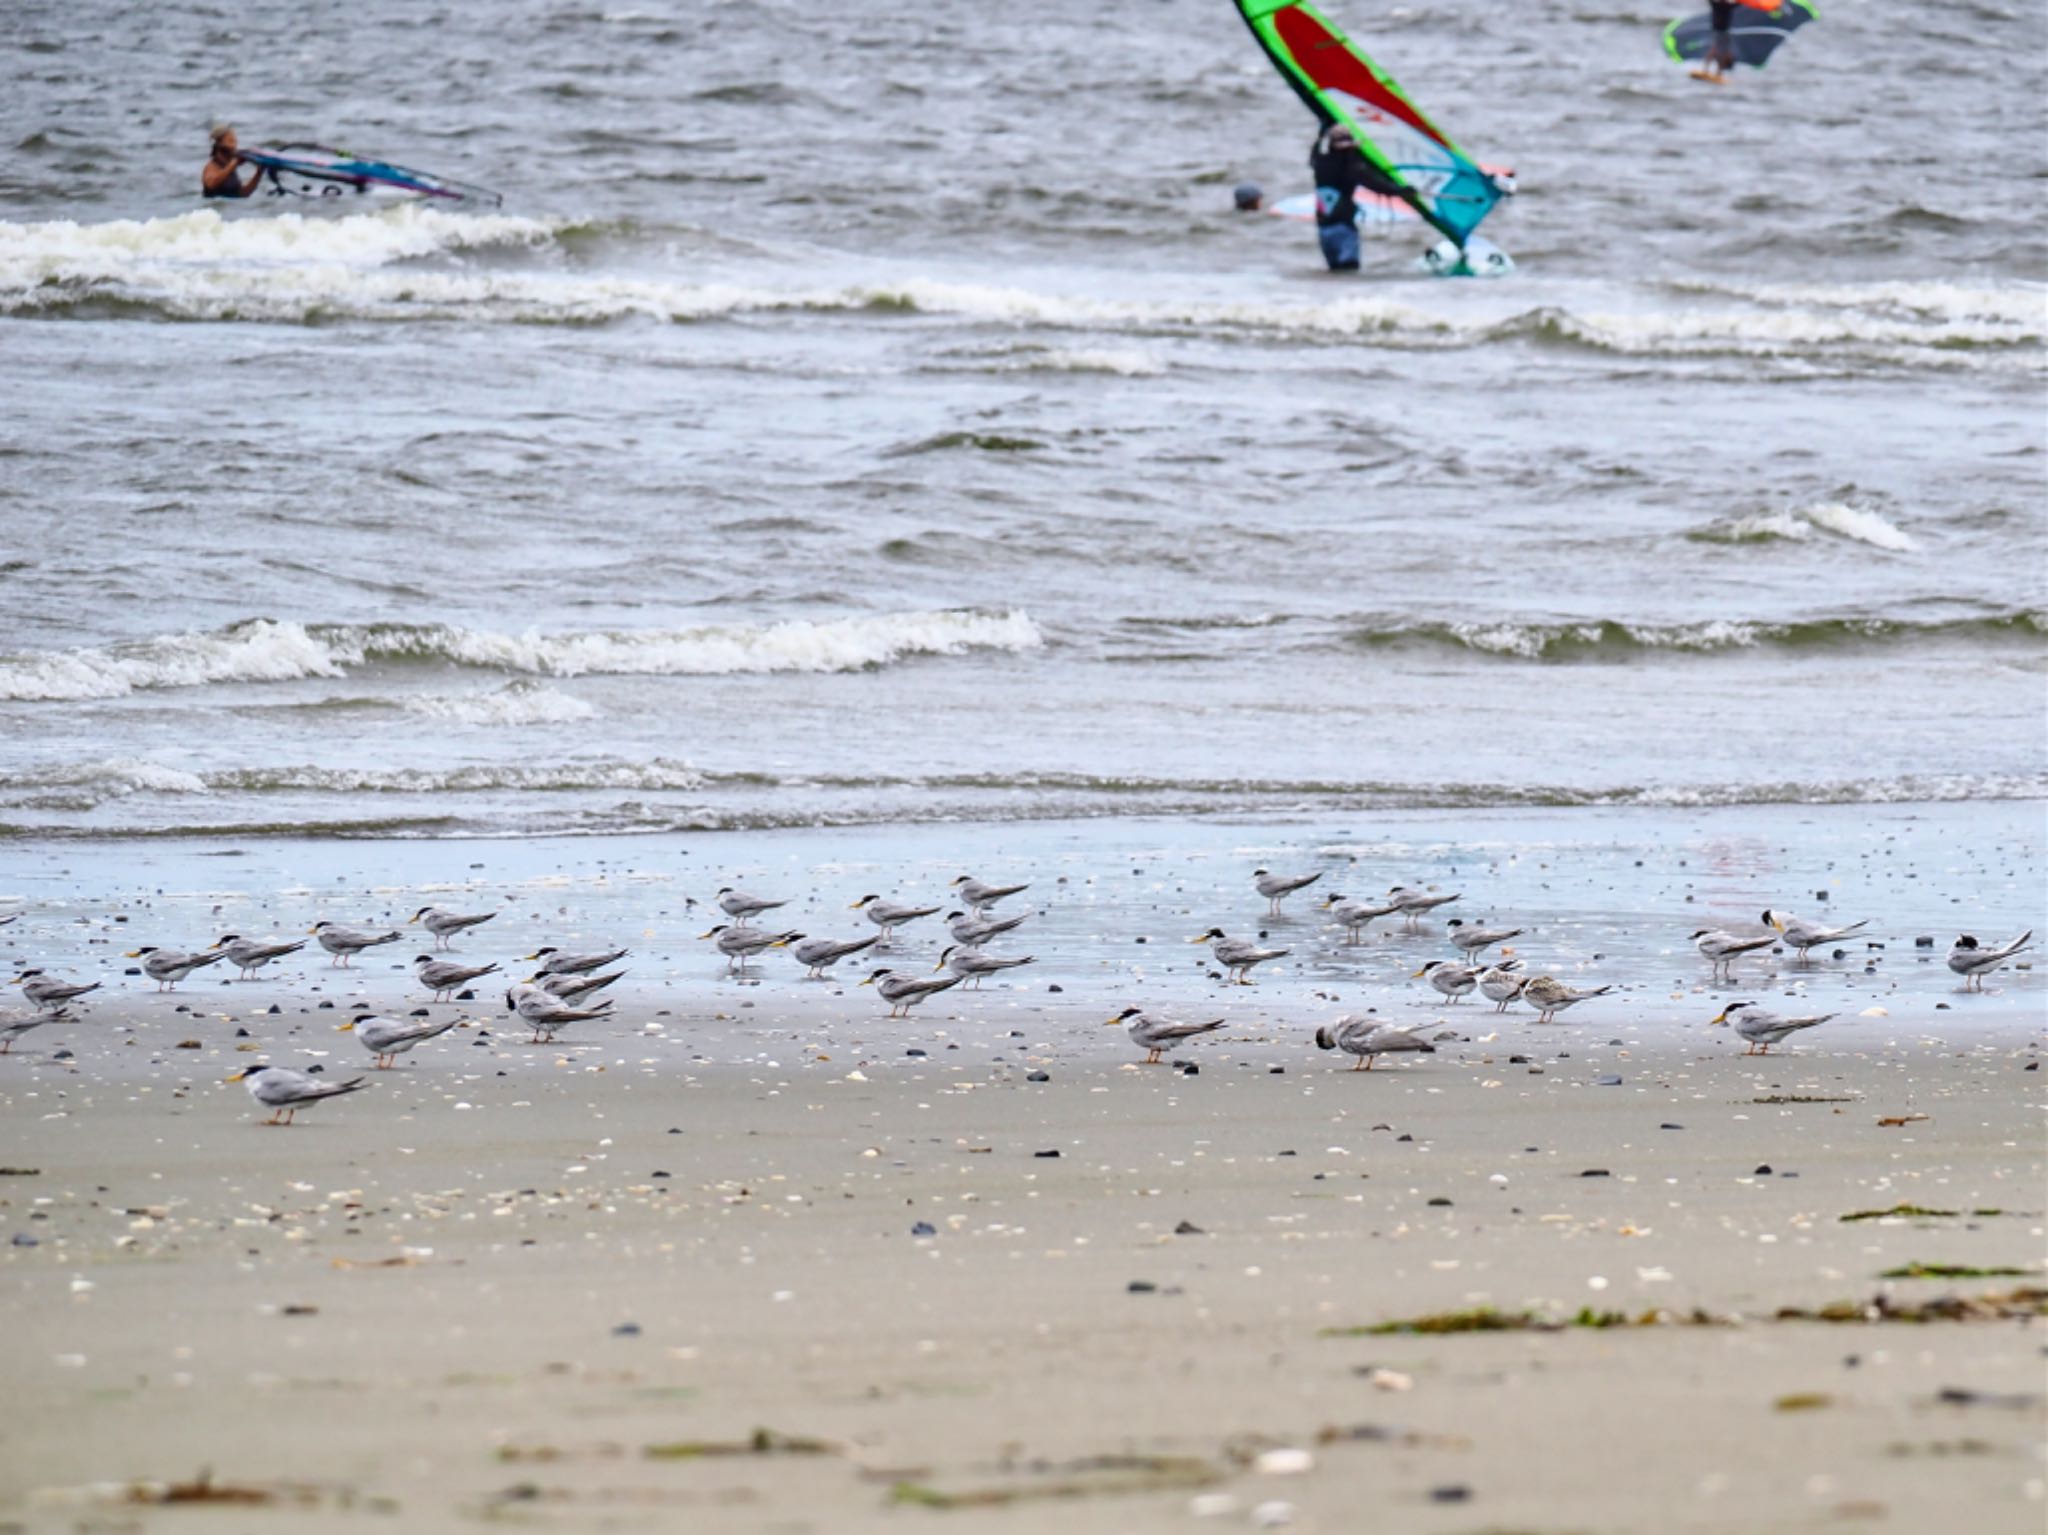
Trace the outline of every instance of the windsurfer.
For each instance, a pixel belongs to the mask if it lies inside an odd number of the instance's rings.
[[[1415,192],[1377,167],[1360,151],[1351,128],[1337,122],[1316,139],[1309,161],[1316,182],[1318,239],[1328,267],[1333,272],[1359,270],[1360,247],[1355,196],[1360,190],[1405,201],[1430,223],[1437,222]]]
[[[252,166],[250,178],[245,182],[239,179],[236,172],[245,162],[239,156],[237,135],[232,127],[222,126],[213,131],[211,153],[202,171],[202,187],[205,198],[244,198],[254,195],[263,180],[262,166]]]
[[[1736,57],[1732,36],[1733,19],[1738,0],[1710,0],[1709,6],[1711,41],[1705,60],[1707,72],[1716,79],[1724,78],[1734,69]]]

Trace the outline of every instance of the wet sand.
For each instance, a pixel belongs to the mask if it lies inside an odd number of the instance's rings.
[[[261,847],[209,867],[192,848],[155,848],[118,870],[97,851],[54,847],[10,869],[32,911],[0,944],[115,983],[85,1021],[30,1033],[0,1065],[0,1370],[18,1389],[0,1457],[0,1520],[31,1530],[458,1525],[484,1518],[543,1529],[876,1530],[926,1526],[1113,1531],[1251,1527],[1256,1511],[1302,1530],[1602,1530],[2038,1529],[2042,1515],[2041,1321],[1777,1321],[1779,1308],[2004,1293],[2042,1283],[2041,972],[2008,970],[1973,997],[1941,965],[1959,908],[1981,935],[2038,924],[2038,806],[1827,812],[1462,818],[1456,840],[1422,817],[1349,827],[1077,826],[997,847],[986,828],[649,844]],[[159,998],[123,976],[119,949],[247,915],[300,931],[319,915],[411,910],[428,865],[479,861],[511,885],[507,914],[460,952],[506,960],[546,938],[636,944],[617,1019],[546,1046],[502,1027],[487,993],[460,1029],[287,1130],[264,1129],[229,1072],[255,1058],[364,1072],[360,1047],[332,1030],[358,995],[389,1011],[419,1005],[379,950],[353,982],[317,963]],[[886,850],[907,894],[952,871],[966,847],[978,873],[1033,878],[1035,967],[889,1023],[855,975],[803,986],[780,954],[750,984],[720,980],[689,900],[712,871],[791,891],[806,927],[847,932]],[[1375,891],[1399,877],[1467,887],[1467,913],[1526,920],[1531,964],[1623,989],[1539,1027],[1527,1011],[1427,1002],[1408,972],[1446,949],[1440,923],[1343,950],[1301,897],[1265,924],[1245,876],[1266,855]],[[1716,989],[1683,933],[1828,888],[1830,910],[1879,917],[1874,944],[1803,968],[1780,956]],[[1707,1315],[1715,1324],[1421,1336],[1347,1330],[1480,1306],[1562,1320],[1581,1309]],[[1429,1030],[1438,1052],[1360,1074],[1309,1044],[1316,1023],[1365,1006]],[[1747,1059],[1713,1013],[1738,995],[1843,1015],[1782,1055]],[[1229,1023],[1181,1053],[1199,1072],[1145,1066],[1107,1018],[1130,1000]],[[1219,988],[1182,940],[1217,920],[1295,949],[1257,988]],[[201,1473],[279,1501],[160,1509],[121,1500],[130,1481],[187,1482]],[[1882,1278],[1913,1263],[2023,1272],[1944,1279]],[[901,954],[928,967],[937,936],[909,929]],[[1956,1213],[1841,1219],[1900,1206]]]

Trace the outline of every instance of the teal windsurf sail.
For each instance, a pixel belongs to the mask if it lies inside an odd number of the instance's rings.
[[[1407,97],[1398,85],[1312,5],[1296,0],[1236,0],[1239,11],[1271,61],[1325,128],[1340,122],[1350,127],[1362,153],[1393,180],[1417,193],[1421,215],[1461,249],[1506,190],[1456,145]]]
[[[338,197],[349,191],[392,193],[439,200],[480,202],[495,206],[503,203],[500,193],[327,146],[296,142],[271,149],[240,150],[241,161],[260,167],[274,192],[284,195]]]

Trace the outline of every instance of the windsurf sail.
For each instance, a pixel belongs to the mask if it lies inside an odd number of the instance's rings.
[[[1410,204],[1399,198],[1361,188],[1353,193],[1357,224],[1362,227],[1395,225],[1418,222],[1420,217]],[[1318,206],[1317,195],[1312,191],[1288,196],[1262,205],[1261,210],[1269,215],[1301,221],[1316,219]],[[1497,184],[1511,192],[1514,186],[1513,168],[1482,163],[1481,167]]]
[[[1426,219],[1461,248],[1505,193],[1505,188],[1460,149],[1405,95],[1399,86],[1312,5],[1299,0],[1236,0],[1239,11],[1271,61],[1325,128],[1340,122],[1350,127],[1362,153],[1384,173],[1417,194]]]
[[[239,152],[242,161],[260,167],[275,194],[334,198],[353,193],[382,192],[452,201],[470,201],[496,206],[503,202],[500,193],[383,161],[358,156],[327,146],[296,142],[271,149],[245,149]]]
[[[1761,68],[1792,32],[1818,16],[1814,5],[1804,0],[1739,0],[1730,28],[1730,42],[1737,62]],[[1674,59],[1685,63],[1705,59],[1711,45],[1711,21],[1709,13],[1673,20],[1664,31],[1666,52]]]

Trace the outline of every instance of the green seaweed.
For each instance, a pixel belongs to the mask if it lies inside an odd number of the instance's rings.
[[[1043,1465],[1032,1468],[1059,1473],[1059,1479],[1039,1483],[1022,1482],[949,1491],[921,1482],[899,1481],[891,1487],[889,1502],[946,1511],[1004,1506],[1021,1502],[1126,1495],[1211,1486],[1226,1474],[1210,1461],[1194,1457],[1103,1455],[1057,1465]]]
[[[1960,1212],[1956,1211],[1922,1207],[1906,1203],[1902,1203],[1887,1209],[1875,1209],[1850,1212],[1839,1217],[1840,1222],[1848,1223],[1896,1217],[1929,1219],[1938,1218],[1955,1218]]]
[[[2018,1267],[1982,1267],[1953,1264],[1924,1264],[1916,1261],[1882,1272],[1879,1277],[1886,1279],[1948,1279],[2010,1277],[2028,1277],[2035,1271]]]
[[[643,1446],[641,1453],[645,1458],[663,1460],[748,1456],[786,1455],[804,1456],[841,1454],[841,1446],[828,1441],[784,1434],[765,1428],[757,1428],[748,1439],[740,1441],[677,1441]]]

